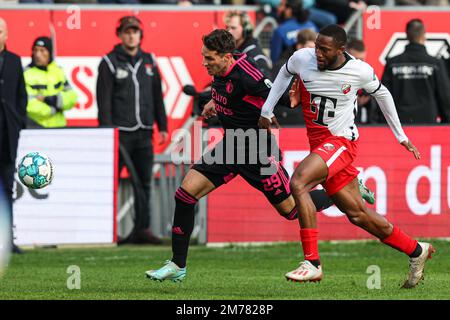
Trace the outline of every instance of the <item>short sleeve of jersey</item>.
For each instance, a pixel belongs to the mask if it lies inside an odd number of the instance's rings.
[[[360,81],[361,79],[360,87],[364,89],[367,93],[372,94],[379,90],[381,86],[381,82],[380,81],[377,77],[375,73],[373,68],[368,64],[362,61],[361,62],[360,61],[361,65],[360,71],[361,69],[360,77],[361,75]]]

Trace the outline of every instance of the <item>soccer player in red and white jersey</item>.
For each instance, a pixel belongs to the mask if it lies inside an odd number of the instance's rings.
[[[360,60],[355,59],[345,52],[347,38],[345,30],[337,25],[328,25],[321,30],[316,40],[316,48],[301,49],[295,52],[281,69],[262,108],[259,126],[270,131],[271,124],[275,122],[273,110],[277,102],[288,86],[293,76],[297,76],[300,93],[302,110],[304,115],[311,152],[296,169],[291,179],[291,190],[296,203],[301,227],[300,234],[305,259],[298,268],[286,274],[286,279],[300,282],[309,281],[320,281],[323,276],[318,249],[318,233],[315,209],[308,192],[317,185],[322,184],[338,208],[347,215],[350,222],[362,228],[378,238],[384,243],[410,256],[410,271],[403,288],[414,288],[422,278],[425,263],[434,251],[431,244],[414,240],[373,210],[366,207],[359,194],[357,175],[358,171],[352,164],[356,157],[358,145],[358,131],[354,121],[357,110],[357,93],[359,89],[364,89],[375,97],[390,127],[399,143],[412,153],[416,159],[420,159],[420,153],[404,133],[397,114],[392,96],[377,78],[371,66]]]

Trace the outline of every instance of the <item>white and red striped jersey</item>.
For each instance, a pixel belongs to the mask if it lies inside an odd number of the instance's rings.
[[[299,78],[301,93],[301,104],[311,148],[330,136],[342,136],[349,140],[354,141],[358,139],[359,133],[354,121],[357,113],[357,93],[359,89],[365,89],[368,93],[373,94],[377,100],[384,100],[382,111],[386,115],[385,110],[388,115],[387,119],[399,141],[407,140],[401,127],[391,95],[378,79],[370,65],[363,61],[354,58],[345,52],[346,62],[337,69],[318,70],[316,57],[314,48],[305,48],[295,52],[281,70],[274,83],[271,92],[262,110],[262,116],[269,118],[272,114],[274,102],[278,101],[280,93],[272,91],[279,91],[284,92],[292,76],[296,74]]]

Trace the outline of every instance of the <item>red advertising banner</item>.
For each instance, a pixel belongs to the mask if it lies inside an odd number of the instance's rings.
[[[450,19],[450,10],[428,11],[371,10],[368,10],[363,16],[363,39],[367,48],[367,56],[366,60],[375,70],[377,76],[381,78],[384,68],[386,57],[391,57],[402,53],[405,46],[408,42],[406,38],[406,24],[412,19],[418,18],[422,20],[425,26],[427,39],[426,44],[427,50],[430,55],[437,56],[447,56],[447,46],[450,46],[450,26],[448,22]]]
[[[360,171],[360,176],[376,194],[376,201],[372,208],[409,234],[416,237],[450,237],[450,146],[449,141],[450,127],[427,127],[406,127],[405,132],[421,152],[422,159],[417,160],[398,143],[388,127],[360,128],[360,137],[359,152],[355,165]],[[299,241],[298,221],[288,221],[281,217],[260,192],[252,188],[242,178],[237,177],[208,196],[207,242],[211,243],[218,242],[250,242]],[[319,239],[323,240],[372,239],[371,235],[351,224],[348,219],[334,206],[318,214]],[[280,144],[283,151],[283,164],[291,175],[299,162],[310,152],[304,128],[283,128],[280,133]]]
[[[192,112],[192,97],[185,95],[182,91],[182,87],[187,84],[193,84],[200,91],[207,86],[211,79],[202,65],[201,49],[203,35],[208,33],[218,26],[222,28],[224,11],[174,10],[167,11],[155,10],[101,10],[87,9],[80,10],[75,5],[66,9],[44,10],[0,10],[0,16],[6,20],[9,30],[7,45],[8,49],[20,55],[25,66],[30,62],[31,46],[36,37],[44,35],[53,37],[57,63],[63,67],[70,82],[78,94],[78,102],[75,108],[65,113],[70,126],[97,126],[96,85],[98,65],[105,54],[112,50],[114,45],[120,42],[115,33],[118,19],[125,15],[135,15],[143,22],[144,36],[141,46],[144,50],[155,54],[162,77],[165,106],[169,122],[169,134],[181,127]],[[159,146],[155,144],[157,153],[164,150],[167,145]],[[254,19],[254,12],[250,12],[250,16]]]

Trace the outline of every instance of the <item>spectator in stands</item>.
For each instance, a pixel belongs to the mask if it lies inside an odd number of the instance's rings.
[[[249,57],[253,58],[262,71],[268,75],[270,75],[271,63],[269,59],[264,54],[257,40],[253,36],[253,26],[249,16],[243,11],[232,10],[225,13],[224,20],[227,30],[231,33],[236,41],[236,46],[237,50],[248,55]]]
[[[315,0],[303,0],[303,5],[304,9],[309,10],[310,14],[310,20],[320,29],[330,24],[336,24],[337,22],[337,18],[335,14],[331,12],[317,8]]]
[[[47,37],[43,36],[35,39],[32,48],[32,62],[25,68],[24,75],[28,97],[27,112],[28,118],[27,127],[32,128],[46,128],[65,127],[67,123],[64,112],[74,107],[77,101],[77,95],[70,85],[66,77],[62,68],[54,61],[52,40]]]
[[[392,93],[401,123],[426,123],[449,122],[450,116],[450,82],[445,67],[444,62],[440,59],[431,56],[427,53],[425,45],[426,36],[424,23],[419,19],[412,19],[407,23],[406,32],[409,43],[405,48],[404,53],[387,60],[382,80],[382,82],[389,90]]]
[[[11,226],[12,224],[12,212],[13,192],[15,165],[20,130],[25,127],[26,119],[27,96],[20,57],[6,49],[6,43],[8,36],[8,31],[6,22],[0,17],[0,182],[1,180],[0,188],[3,188],[7,201],[8,210],[11,215]],[[13,252],[18,253],[22,252],[13,242],[11,238]]]
[[[284,51],[278,61],[273,67],[272,76],[274,80],[280,69],[293,53],[298,50],[302,48],[315,48],[315,40],[317,36],[317,33],[310,29],[304,29],[299,31],[297,35],[297,39],[295,44]]]
[[[432,6],[447,6],[449,5],[449,1],[447,0],[396,0],[395,3],[397,5],[406,5],[411,6],[415,5]]]
[[[134,16],[125,16],[119,20],[116,34],[122,42],[116,45],[113,50],[103,57],[99,66],[97,85],[98,118],[100,126],[114,126],[119,128],[119,137],[120,145],[128,154],[139,179],[139,190],[143,190],[141,195],[135,197],[135,205],[136,219],[134,229],[129,238],[119,242],[145,243],[158,244],[162,243],[161,239],[153,235],[150,228],[150,202],[153,160],[153,147],[152,140],[154,119],[159,127],[158,143],[163,144],[168,140],[167,123],[160,76],[157,66],[157,62],[153,55],[142,50],[140,46],[143,35],[143,29],[141,21]],[[125,164],[122,154],[119,158],[119,173]]]
[[[346,22],[354,12],[358,10],[363,11],[370,5],[375,5],[380,6],[385,4],[386,0],[364,0],[366,1],[358,0],[317,0],[317,8],[330,12],[332,12],[336,15],[338,24],[345,24]]]
[[[282,97],[279,102],[280,108],[275,108],[274,113],[277,118],[279,123],[283,126],[288,125],[303,125],[304,121],[303,114],[301,108],[290,108],[289,90],[295,78],[293,78],[288,88],[284,93]],[[311,48],[315,47],[315,40],[318,34],[310,29],[304,29],[299,31],[297,35],[297,40],[294,46],[284,51],[281,58],[279,60],[274,66],[272,75],[273,79],[275,79],[280,69],[286,62],[294,52],[302,48]]]
[[[331,24],[336,24],[337,20],[336,16],[331,12],[327,11],[317,8],[315,0],[303,0],[303,9],[309,10],[310,14],[309,19],[320,29],[325,26]],[[263,6],[263,10],[268,14],[276,18],[276,14],[277,8],[280,4],[280,0],[255,0],[256,3]]]
[[[51,4],[55,2],[52,0],[19,0],[19,3],[30,3],[28,4],[34,3]]]
[[[356,122],[361,124],[376,123],[378,122],[379,108],[377,103],[375,99],[363,89],[360,89],[358,92],[357,105],[358,103],[358,112],[356,116]],[[360,60],[365,61],[367,53],[365,45],[363,41],[359,39],[353,39],[348,42],[346,47],[346,51],[355,58]]]
[[[311,29],[317,32],[317,28],[315,24],[309,20],[309,12],[303,9],[302,0],[281,0],[279,7],[279,16],[283,22],[274,30],[271,43],[271,60],[274,65],[280,58],[283,51],[291,47],[295,44],[298,31],[305,29]]]

